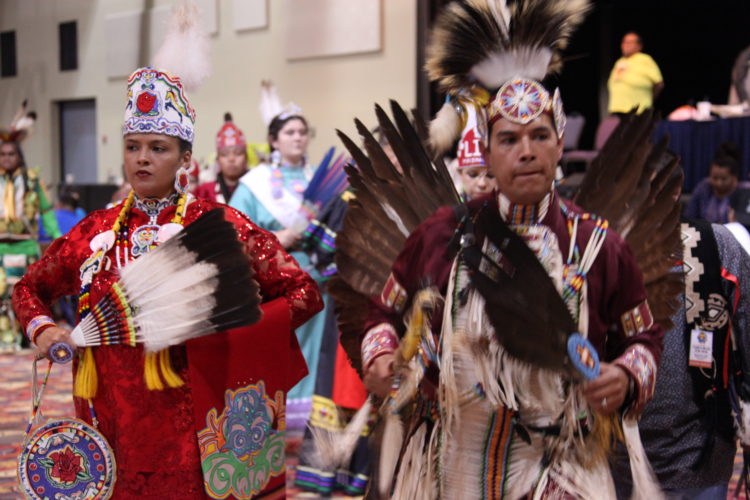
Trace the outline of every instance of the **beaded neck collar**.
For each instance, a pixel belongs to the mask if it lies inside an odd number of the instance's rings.
[[[142,198],[135,194],[133,200],[133,207],[144,213],[151,218],[157,217],[162,210],[170,206],[178,204],[179,196],[176,192],[174,192],[164,198]]]
[[[548,192],[545,196],[539,203],[530,205],[519,204],[511,202],[506,196],[501,193],[498,194],[498,203],[501,217],[506,222],[512,225],[527,225],[536,224],[543,220],[547,214],[552,197],[552,193]]]

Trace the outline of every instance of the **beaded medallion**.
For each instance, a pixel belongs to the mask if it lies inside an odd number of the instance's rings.
[[[53,499],[71,499],[104,500],[111,497],[116,477],[116,467],[114,454],[106,439],[98,430],[83,421],[76,419],[55,419],[49,421],[34,431],[27,440],[18,460],[18,479],[25,498],[42,500]]]

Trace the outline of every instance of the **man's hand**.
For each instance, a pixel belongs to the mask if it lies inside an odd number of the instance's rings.
[[[275,232],[275,234],[284,249],[289,249],[295,246],[299,241],[301,237],[299,233],[294,231],[290,229],[284,229],[279,231]]]
[[[48,352],[50,347],[55,344],[61,342],[68,344],[71,348],[76,349],[71,339],[69,330],[55,326],[43,330],[44,331],[36,337],[36,344],[40,354],[49,359],[51,359]]]
[[[600,374],[596,379],[586,382],[583,387],[583,394],[591,409],[606,416],[619,410],[626,398],[629,384],[629,377],[625,370],[620,366],[608,363],[600,363],[601,370]]]
[[[383,398],[388,395],[391,387],[393,372],[393,366],[394,354],[383,354],[374,359],[364,374],[364,384],[367,390],[379,397]]]

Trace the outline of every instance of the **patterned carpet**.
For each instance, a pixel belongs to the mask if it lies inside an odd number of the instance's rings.
[[[21,445],[30,410],[30,388],[32,357],[30,352],[26,351],[15,354],[0,354],[0,373],[2,373],[2,391],[0,391],[0,500],[18,499],[22,497],[18,492],[16,474],[16,458]],[[44,396],[42,408],[45,415],[49,417],[69,416],[73,414],[72,395],[72,378],[69,366],[54,366]],[[297,462],[296,454],[301,440],[301,434],[290,436],[287,445],[288,452],[289,485],[293,482],[294,467]],[[728,498],[733,498],[732,493],[737,482],[741,468],[741,455],[738,454],[735,463],[735,473],[730,484],[730,494]],[[300,499],[319,498],[316,496],[289,489],[287,497]],[[46,368],[46,362],[39,362],[40,378]],[[334,496],[333,498],[352,498]]]

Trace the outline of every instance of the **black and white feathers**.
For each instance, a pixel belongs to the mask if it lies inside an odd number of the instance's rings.
[[[106,324],[96,321],[95,314],[89,314],[72,333],[71,337],[77,346],[100,345],[105,331],[111,337],[113,328],[131,328],[137,342],[142,343],[147,351],[154,352],[199,336],[255,323],[261,318],[259,286],[252,278],[250,265],[232,224],[224,219],[223,210],[217,209],[205,214],[164,243],[140,258],[131,262],[120,271],[120,278],[115,286],[122,291],[117,294],[108,293],[92,310],[124,310],[132,316],[132,321],[123,321],[123,315],[113,318]]]
[[[589,0],[518,0],[514,2],[503,0],[469,0],[450,4],[438,17],[427,51],[426,69],[430,80],[438,82],[441,91],[455,95],[459,90],[478,83],[488,90],[496,89],[509,79],[520,76],[542,80],[547,73],[559,70],[561,64],[560,51],[564,49],[573,30],[582,22],[584,15],[589,8]]]
[[[36,112],[28,110],[28,101],[24,100],[16,112],[10,124],[7,128],[0,127],[0,141],[7,142],[20,142],[27,138],[31,135],[37,116]]]

